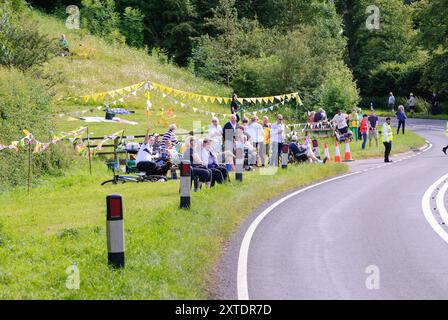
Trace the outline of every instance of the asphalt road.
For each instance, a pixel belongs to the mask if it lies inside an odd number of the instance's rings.
[[[445,133],[445,120],[408,120],[408,126],[428,140],[434,146],[425,153],[401,156],[401,160],[385,167],[380,159],[354,163],[352,170],[359,173],[321,185],[291,197],[273,209],[257,226],[253,233],[248,248],[246,268],[247,279],[241,277],[241,243],[251,225],[261,212],[279,199],[275,199],[258,210],[251,217],[240,229],[232,240],[220,267],[218,286],[216,297],[229,299],[244,298],[238,288],[247,287],[248,298],[253,299],[448,299],[448,245],[431,227],[422,211],[422,198],[426,190],[437,180],[448,172],[448,157],[441,152],[441,147],[447,144]]]

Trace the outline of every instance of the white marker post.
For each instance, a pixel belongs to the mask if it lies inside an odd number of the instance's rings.
[[[180,189],[180,208],[189,209],[190,209],[191,203],[191,172],[190,161],[188,160],[182,160],[181,166]]]
[[[288,144],[283,144],[282,147],[282,156],[281,154],[282,162],[282,169],[286,169],[288,165],[289,146]]]
[[[238,181],[242,182],[243,180],[243,176],[244,156],[244,150],[242,144],[243,143],[237,142],[236,145],[235,154],[236,158],[235,163],[235,180]]]
[[[122,199],[121,195],[109,195],[106,197],[107,207],[107,235],[108,257],[108,263],[112,266],[118,268],[123,268],[125,265],[124,242],[124,235],[123,212]]]

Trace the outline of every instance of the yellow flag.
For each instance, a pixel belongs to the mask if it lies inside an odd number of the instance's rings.
[[[216,97],[214,96],[212,96],[209,98],[211,103],[214,103],[216,101]]]
[[[262,104],[263,100],[262,98],[255,98],[258,103]]]
[[[237,101],[241,103],[239,104],[243,104],[244,101],[243,98],[237,98]]]
[[[274,97],[272,96],[267,98],[269,99],[268,100],[272,103],[274,102]]]
[[[223,100],[223,98],[222,97],[218,97],[216,98],[219,103],[222,104]]]
[[[244,98],[242,99],[249,103],[253,101],[252,100],[251,98]]]
[[[276,98],[280,103],[283,99],[282,96],[275,96],[275,100]]]
[[[208,102],[208,98],[210,97],[203,95],[202,97],[205,102]]]
[[[167,95],[172,94],[170,93],[174,90],[172,88],[166,87],[165,90],[166,94],[169,94]]]
[[[98,98],[98,94],[94,94],[93,97],[93,101],[96,102]]]
[[[263,97],[262,100],[266,103],[270,102],[269,101],[268,97]]]
[[[227,104],[230,100],[230,98],[223,98],[225,104]]]
[[[89,95],[85,96],[84,97],[85,104],[86,103],[89,101],[90,97]]]

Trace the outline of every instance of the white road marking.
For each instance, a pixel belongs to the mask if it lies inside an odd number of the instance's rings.
[[[269,213],[278,206],[287,200],[297,195],[321,185],[347,177],[362,173],[362,171],[357,171],[348,174],[332,178],[315,184],[296,191],[280,199],[274,203],[257,216],[246,231],[240,247],[238,262],[237,277],[237,294],[238,300],[249,300],[248,279],[248,261],[249,249],[252,238],[258,226]],[[448,242],[448,235],[438,224],[436,220],[436,224],[433,228],[439,227],[446,236],[444,240]],[[432,148],[432,144],[427,140],[428,147],[421,152],[425,152]],[[370,170],[382,168],[386,164],[370,168]],[[429,207],[429,215],[435,220],[435,219],[432,215],[430,205]],[[448,174],[439,180],[442,181],[448,177]],[[427,199],[430,199],[432,192],[430,192]],[[440,183],[433,185],[435,189]],[[424,198],[426,200],[426,192]],[[427,217],[429,223],[429,217]]]
[[[427,190],[424,195],[422,199],[422,208],[424,215],[426,219],[430,225],[434,230],[444,241],[448,243],[448,234],[439,224],[432,213],[431,206],[431,197],[433,193],[436,189],[444,180],[448,178],[448,174],[446,174],[431,185]]]
[[[357,172],[351,173],[341,176],[329,179],[296,191],[280,199],[274,203],[262,212],[251,224],[247,230],[241,244],[239,255],[237,275],[237,292],[239,300],[249,300],[248,282],[247,278],[248,264],[248,258],[250,243],[255,232],[257,227],[268,214],[272,212],[272,210],[287,200],[293,197],[306,191],[327,183],[331,182],[347,177],[355,175],[362,172],[358,171]]]
[[[443,185],[440,189],[437,195],[436,200],[436,206],[440,214],[442,219],[447,226],[448,224],[448,213],[445,206],[444,200],[446,193],[448,189],[448,183],[445,182],[447,181],[443,181],[444,184]]]

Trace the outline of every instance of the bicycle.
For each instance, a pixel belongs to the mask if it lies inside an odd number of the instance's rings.
[[[147,175],[144,173],[138,173],[138,175],[136,176],[127,176],[123,175],[115,174],[113,179],[107,180],[101,183],[102,186],[109,183],[116,185],[119,183],[123,184],[127,182],[139,183],[146,182],[164,182],[168,181],[167,177],[166,176],[158,175]]]

